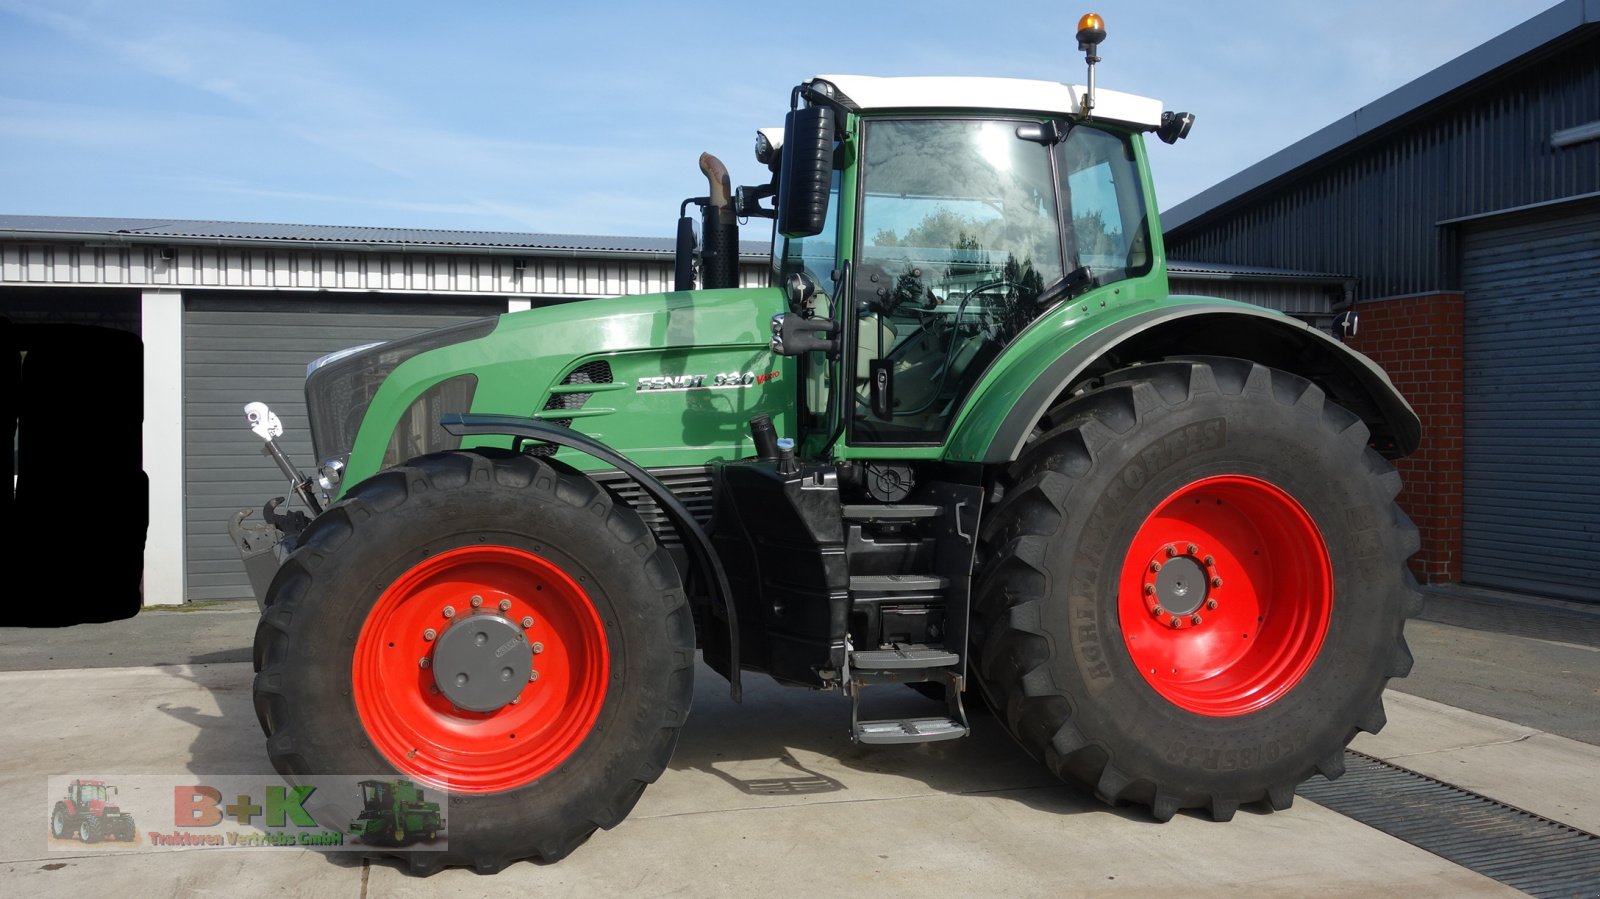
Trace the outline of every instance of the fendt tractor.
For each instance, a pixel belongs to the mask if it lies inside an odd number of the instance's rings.
[[[246,410],[305,511],[273,501],[235,537],[263,591],[253,696],[274,765],[286,776],[389,771],[450,794],[448,851],[409,855],[414,873],[453,863],[491,872],[520,857],[553,861],[624,817],[667,765],[689,710],[697,651],[739,698],[741,671],[848,698],[839,726],[861,744],[913,744],[967,735],[966,706],[981,700],[1028,753],[1109,803],[1139,803],[1160,821],[1191,807],[1226,821],[1242,803],[1285,809],[1306,777],[1340,775],[1347,741],[1384,725],[1381,690],[1411,665],[1402,630],[1419,599],[1404,562],[1419,546],[1414,527],[1394,503],[1401,481],[1389,461],[1417,448],[1420,421],[1381,369],[1331,335],[1264,307],[1170,293],[1143,136],[1176,143],[1194,120],[1153,100],[1094,87],[1103,24],[1092,14],[1078,23],[1088,85],[992,78],[819,76],[794,87],[782,129],[759,129],[756,149],[771,182],[734,189],[721,162],[701,156],[709,190],[678,224],[677,291],[536,308],[331,355],[309,365],[305,392],[320,469],[304,477],[273,443],[283,425],[260,403]],[[771,286],[739,287],[738,222],[772,218]],[[869,686],[909,683],[933,698],[923,718],[874,720]]]

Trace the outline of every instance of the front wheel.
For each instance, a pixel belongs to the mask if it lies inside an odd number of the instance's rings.
[[[1401,632],[1417,596],[1403,562],[1419,547],[1415,528],[1393,502],[1400,478],[1370,447],[1366,426],[1305,379],[1240,360],[1211,358],[1130,367],[1048,413],[1019,459],[998,483],[1002,496],[984,524],[987,559],[977,591],[979,681],[1020,741],[1062,777],[1085,782],[1105,801],[1146,803],[1160,821],[1187,807],[1207,808],[1218,821],[1229,818],[1241,803],[1265,800],[1275,809],[1290,805],[1296,785],[1316,772],[1334,778],[1343,772],[1343,749],[1359,729],[1374,732],[1385,723],[1380,695],[1388,678],[1406,674],[1412,662]]]
[[[422,874],[448,863],[491,872],[518,858],[560,859],[597,829],[617,825],[666,766],[691,702],[694,643],[692,618],[676,568],[637,514],[586,476],[560,464],[500,450],[427,455],[364,481],[310,525],[270,587],[255,643],[255,702],[275,767],[286,776],[390,771],[448,794],[448,850],[409,855],[411,869]],[[389,841],[402,843],[408,835],[397,825]]]
[[[72,824],[64,803],[58,802],[53,810],[51,820],[51,830],[52,836],[58,839],[66,838],[73,830]]]

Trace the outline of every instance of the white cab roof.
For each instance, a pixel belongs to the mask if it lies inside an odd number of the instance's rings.
[[[987,77],[883,77],[856,75],[820,75],[813,79],[831,83],[864,111],[911,109],[978,109],[1068,115],[1081,115],[1085,86],[1045,81]],[[1096,87],[1094,117],[1150,128],[1160,126],[1163,109],[1162,101]]]

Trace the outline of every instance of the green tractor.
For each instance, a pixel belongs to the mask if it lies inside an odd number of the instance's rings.
[[[425,800],[424,791],[409,780],[402,779],[391,781],[365,780],[359,782],[364,807],[358,817],[349,826],[349,833],[370,845],[405,846],[419,841],[432,842],[443,827],[439,803]]]
[[[518,858],[561,859],[596,829],[616,826],[667,765],[689,710],[697,650],[739,697],[742,670],[847,698],[852,738],[863,744],[908,744],[964,737],[972,687],[1010,733],[1049,769],[1111,803],[1138,803],[1160,821],[1190,807],[1227,821],[1242,803],[1288,808],[1297,785],[1312,775],[1339,776],[1346,743],[1385,724],[1381,691],[1411,666],[1402,630],[1418,599],[1404,562],[1419,547],[1416,530],[1394,503],[1401,481],[1389,461],[1418,447],[1420,421],[1376,364],[1307,324],[1255,305],[1171,294],[1143,137],[1183,138],[1193,118],[1152,100],[1093,88],[1101,23],[1086,16],[1077,35],[1090,63],[1088,86],[986,78],[814,77],[793,89],[783,129],[761,129],[756,147],[771,183],[733,189],[720,162],[705,155],[700,234],[680,220],[678,291],[523,311],[346,352],[313,363],[305,386],[320,475],[305,477],[277,454],[311,516],[270,509],[267,540],[239,541],[246,555],[274,566],[255,643],[255,703],[274,764],[287,776],[386,769],[451,793],[450,850],[411,857],[416,873],[455,863],[491,872]],[[772,287],[738,287],[737,221],[773,218]],[[867,686],[906,683],[944,702],[942,715],[878,721],[860,712]],[[255,403],[249,417],[271,450],[282,425]]]

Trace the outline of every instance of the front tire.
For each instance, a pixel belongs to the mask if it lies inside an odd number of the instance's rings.
[[[1343,749],[1359,729],[1375,733],[1385,722],[1380,695],[1388,678],[1406,675],[1412,662],[1401,632],[1418,599],[1404,562],[1419,547],[1415,528],[1393,502],[1401,483],[1391,466],[1369,448],[1366,426],[1305,379],[1241,360],[1214,358],[1143,365],[1123,370],[1048,413],[1020,458],[997,483],[1001,497],[984,524],[987,557],[977,589],[979,682],[1020,742],[1061,777],[1086,783],[1105,801],[1145,803],[1159,821],[1191,806],[1228,820],[1241,803],[1264,800],[1277,810],[1291,805],[1295,786],[1316,772],[1334,779],[1343,772]]]
[[[67,839],[75,828],[64,803],[58,801],[53,810],[51,820],[51,830],[52,836],[58,839]]]
[[[427,455],[363,481],[308,527],[271,586],[255,642],[255,703],[274,765],[284,776],[392,772],[448,793],[448,850],[408,855],[414,874],[460,864],[488,874],[521,857],[556,862],[598,829],[617,825],[669,760],[691,701],[694,640],[691,616],[676,568],[637,515],[584,475],[560,464],[500,450]]]

